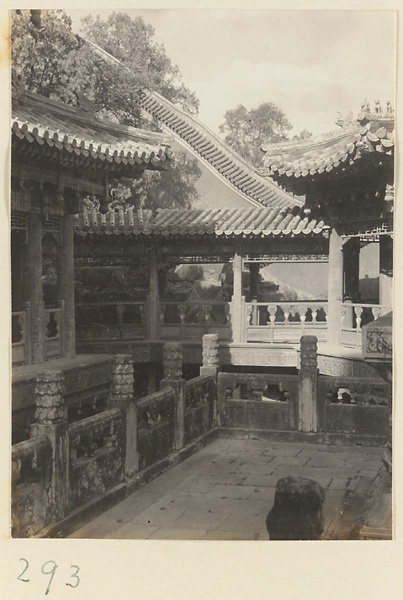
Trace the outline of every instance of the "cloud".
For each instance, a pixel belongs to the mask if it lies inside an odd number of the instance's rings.
[[[305,127],[315,134],[334,129],[337,112],[347,113],[351,110],[356,114],[359,110],[362,101],[366,98],[373,100],[379,98],[384,101],[392,96],[392,88],[387,77],[382,82],[357,78],[356,73],[345,64],[341,65],[328,62],[327,67],[314,62],[303,64],[261,62],[254,64],[244,59],[236,59],[228,67],[211,81],[187,81],[190,88],[194,90],[200,100],[200,119],[216,132],[223,121],[225,112],[241,103],[250,108],[257,106],[264,101],[272,101],[282,109],[295,127],[296,133]]]

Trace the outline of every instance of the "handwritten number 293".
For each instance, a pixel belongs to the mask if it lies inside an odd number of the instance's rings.
[[[49,592],[58,566],[54,560],[49,560],[42,565],[41,572],[45,575],[50,575],[49,579],[45,594],[46,596]],[[71,565],[72,572],[69,578],[74,580],[74,583],[65,583],[65,585],[75,589],[79,585],[80,581],[80,577],[78,575],[80,568],[76,565]],[[22,571],[18,576],[17,579],[22,582],[26,583],[31,580],[23,577],[29,567],[29,562],[24,558],[20,558],[20,561],[24,561],[25,565]]]

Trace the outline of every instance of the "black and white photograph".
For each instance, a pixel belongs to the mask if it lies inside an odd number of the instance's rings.
[[[258,541],[270,546],[276,541],[389,541],[394,539],[392,502],[394,242],[396,67],[396,11],[383,10],[41,9],[10,10],[11,46],[10,200],[11,310],[11,537],[16,538],[143,540]]]

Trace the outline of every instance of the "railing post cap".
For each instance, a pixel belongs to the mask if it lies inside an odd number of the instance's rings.
[[[36,383],[58,382],[63,383],[64,381],[64,375],[63,371],[59,370],[44,370],[40,372],[39,372],[36,377]]]

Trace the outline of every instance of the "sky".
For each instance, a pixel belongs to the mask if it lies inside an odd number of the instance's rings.
[[[127,10],[131,17],[141,16],[155,28],[155,42],[163,44],[169,57],[180,69],[184,82],[200,99],[199,119],[217,133],[226,111],[243,103],[249,110],[265,101],[273,101],[286,114],[294,129],[291,133],[296,134],[306,128],[315,135],[334,129],[339,110],[343,117],[352,111],[356,116],[364,99],[372,102],[379,98],[383,105],[394,98],[395,60],[395,15],[393,11],[267,10],[192,10],[153,9],[149,10]],[[74,30],[79,31],[81,18],[89,13],[106,17],[112,10],[76,10],[65,11],[72,17]]]

